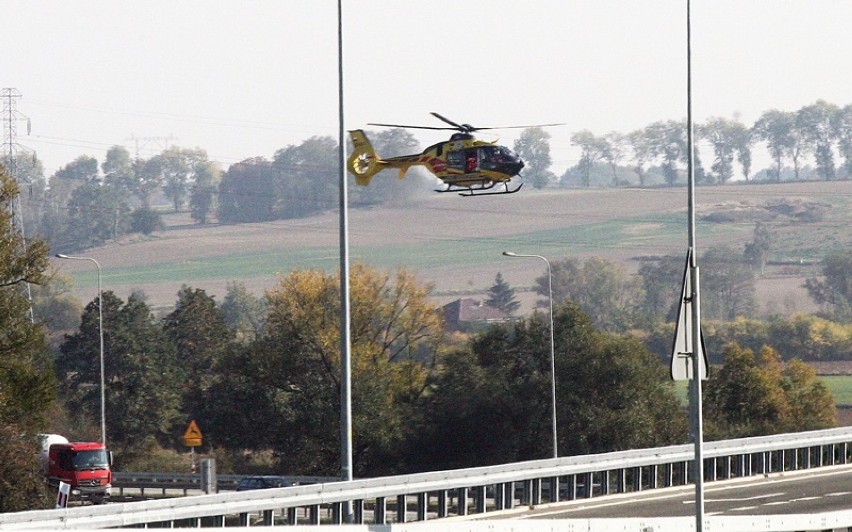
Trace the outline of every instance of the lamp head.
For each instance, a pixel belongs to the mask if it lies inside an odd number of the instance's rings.
[[[517,256],[515,253],[507,251],[503,251],[502,253],[504,256],[513,257]]]

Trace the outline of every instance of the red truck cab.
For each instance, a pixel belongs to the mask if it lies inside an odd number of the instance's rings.
[[[111,466],[112,458],[110,453],[100,442],[67,442],[50,444],[47,453],[47,481],[56,486],[61,481],[70,485],[72,494],[89,499],[96,503],[110,497],[112,477]]]

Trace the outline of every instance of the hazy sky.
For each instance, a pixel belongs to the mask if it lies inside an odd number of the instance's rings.
[[[119,144],[148,158],[168,144],[203,148],[225,167],[249,156],[271,157],[278,149],[316,135],[337,135],[338,100],[337,7],[336,0],[0,0],[4,21],[0,37],[0,87],[20,90],[16,110],[32,119],[31,136],[20,123],[17,142],[38,153],[48,175],[83,153],[101,159],[110,146]],[[578,130],[629,132],[657,121],[686,117],[686,0],[343,0],[346,128],[365,128],[367,122],[443,125],[429,115],[430,110],[478,127],[563,122],[567,125],[550,129],[554,171],[559,174],[577,161],[569,139]],[[852,101],[852,0],[692,0],[693,106],[697,122],[713,116],[740,117],[748,126],[771,107],[791,112],[820,98],[844,107]],[[424,146],[444,136],[433,132],[414,132]],[[520,130],[505,130],[498,134],[509,146]]]

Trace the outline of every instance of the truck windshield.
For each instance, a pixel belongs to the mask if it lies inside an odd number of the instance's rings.
[[[105,450],[93,450],[91,451],[79,451],[75,453],[72,459],[72,465],[75,470],[100,469],[108,469],[109,465],[107,453]]]

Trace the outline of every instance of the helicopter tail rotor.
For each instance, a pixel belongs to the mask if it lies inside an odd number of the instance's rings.
[[[376,153],[372,145],[362,130],[350,131],[350,135],[353,145],[353,151],[347,160],[347,166],[349,171],[354,174],[358,185],[365,186],[369,184],[372,177],[377,173],[382,170],[382,162]]]

